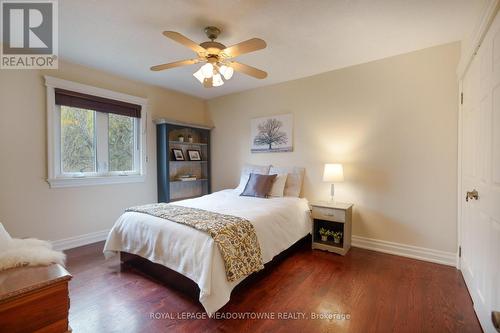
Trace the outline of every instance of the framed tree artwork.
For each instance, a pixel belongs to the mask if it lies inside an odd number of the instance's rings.
[[[268,117],[256,118],[251,120],[251,153],[268,152],[291,152],[293,149],[292,139],[293,129],[293,114],[286,114],[284,115],[279,115]]]

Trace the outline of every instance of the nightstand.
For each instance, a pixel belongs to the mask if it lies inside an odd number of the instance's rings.
[[[352,204],[347,203],[320,201],[310,202],[313,222],[312,233],[312,248],[328,251],[343,255],[347,253],[351,245],[352,221]],[[322,228],[332,231],[338,231],[342,232],[342,238],[340,239],[340,243],[335,243],[333,237],[329,235],[326,241],[322,241],[319,231]]]

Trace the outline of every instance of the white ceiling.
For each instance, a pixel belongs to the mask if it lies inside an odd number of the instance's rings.
[[[59,0],[60,57],[66,60],[207,99],[231,93],[299,78],[462,39],[472,30],[485,0],[238,0],[146,0]],[[267,79],[259,80],[238,73],[222,87],[206,89],[191,75],[201,65],[195,65],[158,72],[150,72],[149,66],[194,57],[194,52],[164,37],[161,32],[165,30],[178,31],[199,43],[206,40],[203,30],[206,25],[217,25],[222,31],[218,41],[228,46],[256,36],[263,39],[269,44],[266,49],[238,57],[239,61],[267,71],[269,75]]]

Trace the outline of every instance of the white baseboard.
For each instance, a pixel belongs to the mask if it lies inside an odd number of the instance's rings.
[[[437,250],[392,242],[352,235],[352,246],[365,249],[411,258],[451,266],[456,266],[456,259],[457,255],[456,253]]]
[[[51,241],[52,245],[55,250],[61,251],[81,246],[101,241],[105,240],[110,230],[104,230],[81,235],[67,238],[53,241]]]
[[[456,262],[457,254],[455,253],[414,246],[398,243],[375,239],[352,235],[352,246],[365,249],[416,259],[452,266],[456,266]],[[51,242],[55,250],[65,250],[93,243],[105,240],[110,230],[103,230],[100,231],[53,241]]]

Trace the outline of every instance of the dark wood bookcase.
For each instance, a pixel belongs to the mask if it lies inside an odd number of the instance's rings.
[[[211,193],[211,187],[210,132],[211,128],[187,124],[165,120],[156,120],[157,132],[157,171],[158,193],[158,202],[169,202],[202,196]],[[188,150],[196,150],[200,152],[201,157],[201,161],[191,161],[189,158]],[[184,157],[184,161],[176,161],[173,155],[172,149],[177,149],[182,150]],[[196,178],[196,180],[180,180],[178,177],[189,174]],[[179,134],[185,138],[183,142],[179,141]],[[188,137],[192,137],[191,143]]]

